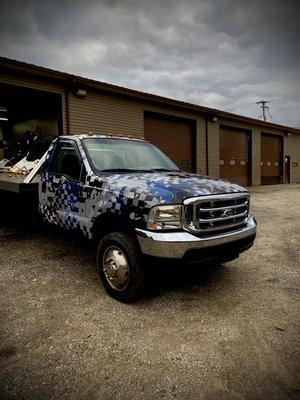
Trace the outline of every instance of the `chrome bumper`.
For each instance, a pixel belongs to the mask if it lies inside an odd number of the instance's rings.
[[[252,214],[250,214],[247,221],[246,225],[236,230],[224,233],[220,233],[213,236],[197,237],[186,231],[176,232],[155,232],[146,230],[136,229],[136,233],[141,249],[144,254],[157,257],[178,259],[183,258],[187,251],[192,250],[206,249],[211,247],[233,243],[242,239],[245,239],[253,237],[253,241],[256,233],[256,222]]]

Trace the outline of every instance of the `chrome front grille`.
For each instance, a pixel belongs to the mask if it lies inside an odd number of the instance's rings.
[[[184,225],[186,229],[194,233],[207,233],[235,228],[239,226],[244,225],[247,219],[249,210],[249,194],[245,193],[236,193],[234,194],[206,196],[184,200]]]

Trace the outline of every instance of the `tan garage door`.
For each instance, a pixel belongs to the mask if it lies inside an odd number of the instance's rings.
[[[228,128],[220,128],[220,178],[228,180],[246,187],[250,184],[249,179],[248,145],[248,133]]]
[[[182,170],[188,172],[194,172],[193,142],[195,125],[193,120],[189,121],[185,119],[169,117],[161,114],[145,113],[144,120],[144,126],[145,138],[156,146],[161,150]]]
[[[261,184],[276,184],[281,182],[282,161],[281,157],[282,151],[282,146],[281,137],[263,134],[261,136]]]

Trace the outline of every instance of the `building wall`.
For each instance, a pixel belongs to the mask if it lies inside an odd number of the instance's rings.
[[[197,128],[196,139],[196,157],[197,173],[206,174],[206,129],[205,116],[198,113],[186,111],[179,111],[169,107],[146,103],[146,102],[123,98],[108,94],[89,90],[85,99],[76,97],[73,93],[69,93],[69,117],[70,133],[75,134],[86,133],[90,131],[107,134],[109,133],[116,134],[132,135],[138,137],[144,137],[144,111],[150,111],[185,118],[195,119]],[[252,161],[251,166],[252,186],[261,185],[261,132],[268,133],[284,136],[283,170],[284,168],[284,155],[290,155],[291,159],[291,183],[296,182],[300,182],[300,136],[295,134],[287,137],[284,131],[275,130],[239,122],[235,122],[224,119],[221,119],[217,122],[208,122],[208,172],[210,176],[219,177],[219,130],[221,124],[243,129],[251,130],[252,136]],[[299,167],[293,167],[293,162],[297,162]]]
[[[282,157],[283,167],[283,180],[285,176],[284,156],[287,155],[291,156],[290,181],[291,183],[295,183],[300,182],[300,135],[294,134],[290,136],[286,136],[284,130],[280,131],[281,130],[267,128],[256,125],[251,125],[237,122],[229,121],[223,119],[219,121],[221,125],[222,124],[238,128],[251,130],[252,134],[252,169],[251,173],[252,177],[252,186],[257,186],[261,184],[261,133],[268,133],[285,137],[284,138],[284,149]],[[293,167],[292,164],[294,162],[298,163],[298,167]]]
[[[205,118],[203,117],[197,117],[197,127],[196,148],[196,157],[197,173],[201,174],[206,175],[206,129]]]
[[[252,168],[251,172],[252,180],[252,186],[257,186],[261,184],[261,132],[259,128],[256,127],[252,129]]]
[[[86,98],[79,98],[70,92],[69,97],[69,111],[70,133],[75,134],[86,133],[90,131],[106,134],[122,134],[126,135],[130,134],[136,137],[144,137],[144,112],[147,111],[159,113],[196,120],[196,150],[196,162],[197,172],[204,174],[206,169],[205,146],[205,121],[204,117],[196,113],[186,112],[175,110],[170,107],[164,107],[124,98],[118,97],[104,93],[88,91]]]
[[[220,126],[219,122],[207,122],[208,136],[208,175],[214,177],[219,178],[220,174],[220,168],[219,164],[220,154],[220,147],[219,132]]]
[[[196,137],[196,151],[197,173],[206,174],[206,127],[205,116],[199,112],[189,111],[179,111],[171,106],[164,106],[126,98],[89,89],[86,98],[79,98],[70,92],[66,92],[65,88],[57,84],[42,81],[38,79],[28,78],[0,72],[0,82],[48,91],[61,94],[62,100],[63,133],[81,134],[90,131],[102,133],[129,134],[138,137],[144,137],[144,111],[151,111],[195,120],[197,128]],[[208,174],[219,178],[219,128],[221,124],[239,128],[251,130],[252,134],[252,186],[260,185],[261,132],[269,133],[284,136],[284,155],[291,156],[291,166],[290,171],[291,183],[300,182],[300,135],[294,134],[286,137],[284,131],[269,129],[260,126],[221,119],[217,122],[208,122]],[[298,166],[293,166],[293,163],[298,163]]]
[[[290,157],[290,182],[293,183],[300,183],[300,135],[292,134],[290,135],[292,136],[286,136],[284,142],[285,155],[291,156]],[[293,163],[297,163],[297,167],[295,164],[293,167]]]
[[[132,101],[124,100],[120,98],[98,93],[88,91],[86,98],[78,98],[70,92],[69,99],[70,133],[73,134],[82,134],[91,131],[98,133],[109,134],[109,133],[118,134],[131,134],[137,137],[142,137],[144,133],[143,116],[140,105]]]

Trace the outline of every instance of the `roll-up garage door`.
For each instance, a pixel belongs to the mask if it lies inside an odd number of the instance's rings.
[[[220,177],[243,186],[249,186],[249,171],[248,148],[248,133],[243,131],[222,127],[220,129]]]
[[[280,183],[281,179],[282,171],[282,141],[281,137],[267,134],[262,134],[261,137],[261,184],[276,184]]]
[[[162,151],[182,170],[188,172],[194,172],[195,170],[194,164],[193,145],[195,126],[195,122],[192,120],[188,120],[180,118],[171,117],[161,114],[149,113],[145,113],[144,118],[144,123],[145,139],[157,146]]]

